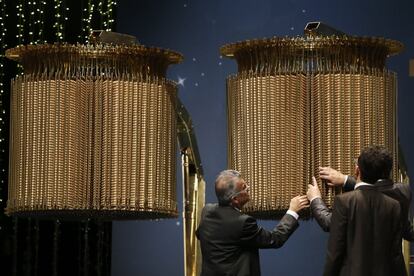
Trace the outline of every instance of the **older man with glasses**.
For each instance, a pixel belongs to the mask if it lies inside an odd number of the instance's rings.
[[[241,212],[243,206],[250,200],[249,193],[249,187],[239,172],[232,170],[225,170],[220,173],[215,182],[215,188],[218,204],[208,204],[204,207],[200,224],[196,234],[201,243],[201,248],[203,260],[201,276],[211,276],[230,275],[245,276],[252,275],[256,276],[260,275],[260,266],[258,249],[265,248],[278,248],[283,245],[298,226],[298,211],[309,206],[306,195],[294,197],[290,203],[290,208],[273,230],[269,231],[258,226],[256,220],[252,217]]]

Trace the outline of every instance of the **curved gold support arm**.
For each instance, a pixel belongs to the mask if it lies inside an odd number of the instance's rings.
[[[184,257],[184,270],[186,276],[196,276],[200,274],[201,270],[201,252],[199,242],[195,236],[195,232],[200,221],[201,211],[205,203],[205,182],[203,178],[203,172],[195,136],[192,125],[191,119],[183,104],[177,98],[177,121],[177,135],[181,153],[182,161],[183,207],[183,223]]]

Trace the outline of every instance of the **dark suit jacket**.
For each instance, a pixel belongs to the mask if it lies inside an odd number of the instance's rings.
[[[409,241],[414,241],[414,228],[409,217],[409,212],[411,197],[411,192],[410,185],[399,183],[394,183],[388,179],[381,179],[375,183],[375,187],[380,191],[385,194],[399,201],[401,208],[401,218],[403,227],[402,230],[402,238]],[[317,221],[324,231],[328,232],[330,227],[332,213],[331,212],[320,198],[312,200],[310,207],[313,215]],[[349,191],[353,190],[356,183],[355,177],[348,176],[347,181],[343,187],[344,191]]]
[[[387,276],[406,275],[405,267],[401,249],[401,236],[397,233],[401,233],[400,205],[398,201],[382,193],[372,186],[362,186],[351,192],[336,196],[334,203],[324,274],[328,276],[340,275],[359,276]]]
[[[216,204],[207,204],[203,210],[200,224],[196,232],[197,237],[200,241],[202,254],[202,276],[247,276],[249,275],[256,276],[260,275],[260,266],[258,248],[277,248],[283,245],[298,226],[297,220],[290,215],[286,214],[272,231],[268,231],[258,226],[255,219],[248,215],[244,214],[230,206],[220,206]]]

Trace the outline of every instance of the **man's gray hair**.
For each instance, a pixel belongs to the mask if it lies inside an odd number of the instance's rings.
[[[236,182],[240,177],[241,179],[241,175],[238,171],[232,170],[225,170],[221,172],[220,172],[216,179],[215,184],[215,190],[218,201],[220,205],[229,205],[231,201],[233,196],[237,193],[236,189],[237,187]]]

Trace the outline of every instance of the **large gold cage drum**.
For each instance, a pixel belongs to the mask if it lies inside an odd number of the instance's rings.
[[[69,216],[98,216],[111,219],[177,217],[176,188],[176,84],[164,78],[168,65],[182,61],[182,55],[171,51],[135,45],[130,46],[102,44],[86,45],[45,45],[23,46],[8,50],[7,57],[20,61],[23,65],[24,73],[12,80],[9,196],[7,206],[7,214],[54,217]]]
[[[228,159],[229,167],[240,171],[251,187],[251,201],[246,207],[246,211],[260,218],[272,218],[282,215],[289,208],[290,198],[305,193],[313,175],[317,176],[319,166],[330,166],[348,174],[354,173],[354,160],[363,148],[373,144],[386,146],[394,155],[394,167],[393,176],[397,177],[397,129],[396,74],[387,70],[384,65],[387,56],[399,53],[403,46],[399,42],[381,38],[335,37],[315,37],[277,38],[245,41],[223,46],[220,52],[225,56],[236,59],[238,64],[238,74],[227,78],[228,124]],[[337,192],[322,185],[321,190],[325,201],[330,207]]]

